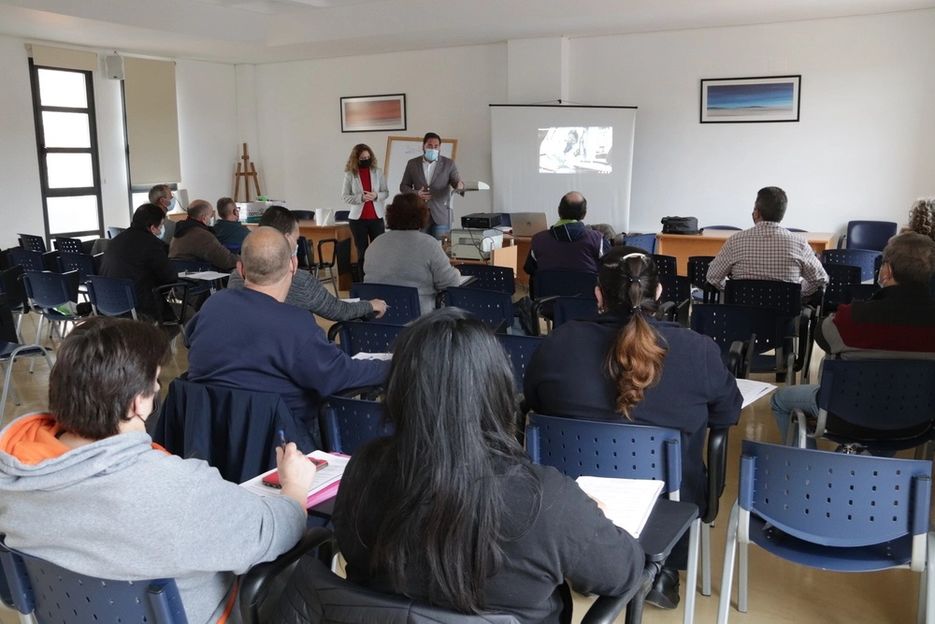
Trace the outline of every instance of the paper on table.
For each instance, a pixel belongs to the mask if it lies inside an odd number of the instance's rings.
[[[355,303],[360,302],[360,298],[342,298],[341,301],[347,303]]]
[[[461,275],[459,279],[459,286],[461,286],[470,281],[474,280],[475,277],[471,275]]]
[[[359,360],[379,360],[388,361],[392,360],[392,353],[377,353],[359,352],[351,357],[352,359]]]
[[[213,271],[202,271],[198,272],[181,273],[179,277],[207,281],[212,281],[224,278],[229,277],[230,273],[224,273]]]
[[[601,502],[605,508],[604,512],[606,517],[619,527],[623,528],[635,538],[638,538],[643,529],[664,486],[662,480],[614,478],[582,476],[575,481],[585,493]]]
[[[320,492],[339,482],[350,458],[349,456],[327,453],[316,449],[307,456],[327,461],[328,466],[317,470],[312,486],[308,493],[309,501]],[[240,484],[244,488],[260,496],[282,496],[282,490],[263,485],[262,479],[276,470],[272,469]]]
[[[741,393],[743,399],[742,408],[747,407],[762,397],[765,396],[777,388],[774,384],[746,379],[736,379],[737,386]]]

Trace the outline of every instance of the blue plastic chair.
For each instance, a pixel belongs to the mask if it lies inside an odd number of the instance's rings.
[[[14,266],[0,272],[0,292],[4,297],[8,306],[17,317],[16,324],[16,335],[20,337],[22,343],[21,332],[22,319],[31,310],[23,281],[24,269],[20,266]]]
[[[817,397],[819,411],[814,431],[808,432],[805,416],[797,411],[797,442],[799,447],[806,447],[806,436],[814,438],[824,437],[843,445],[860,445],[873,454],[882,453],[887,454],[921,445],[935,437],[933,422],[935,415],[935,361],[923,359],[838,360],[824,359],[822,366],[821,382]]]
[[[588,319],[596,317],[598,313],[597,302],[596,298],[576,297],[558,297],[551,302],[553,317],[553,328],[557,328],[566,322],[573,320]]]
[[[53,239],[53,245],[57,251],[70,253],[81,254],[85,254],[82,239],[65,237],[57,237]]]
[[[514,382],[517,390],[521,392],[523,387],[525,371],[532,356],[539,347],[543,338],[534,336],[524,336],[516,335],[498,334],[497,337],[501,344],[506,350],[511,362],[514,376]]]
[[[650,254],[655,254],[656,248],[657,238],[655,234],[637,234],[633,235],[628,235],[623,237],[623,244],[629,246],[636,247],[644,250]]]
[[[692,256],[688,258],[688,276],[692,287],[700,289],[700,294],[693,295],[693,299],[704,303],[718,303],[720,295],[719,290],[707,281],[707,274],[710,263],[714,260],[715,256]]]
[[[935,542],[929,528],[932,465],[930,461],[870,457],[744,441],[740,465],[739,495],[730,515],[718,612],[718,624],[727,624],[735,555],[739,548],[739,578],[738,611],[747,612],[747,591],[748,545],[752,543],[783,559],[809,567],[842,572],[866,572],[901,567],[925,573],[920,590],[920,621],[935,624],[935,566],[932,559]]]
[[[876,250],[848,248],[846,249],[829,249],[822,252],[821,257],[821,261],[827,270],[828,265],[848,265],[860,267],[861,272],[860,281],[863,282],[875,279],[875,271],[878,270],[878,258],[882,258],[882,253]]]
[[[660,480],[664,482],[663,492],[671,500],[678,500],[682,476],[681,453],[681,433],[676,430],[658,427],[625,423],[590,421],[529,413],[525,434],[526,449],[533,463],[551,466],[573,479],[583,476]],[[686,591],[684,619],[685,624],[693,620],[701,522],[699,517],[691,526],[686,585],[692,591]]]
[[[861,284],[861,267],[845,264],[825,264],[824,267],[828,275],[828,282],[824,289],[821,307],[821,316],[824,317],[836,310],[838,305],[850,303],[852,298],[852,288]],[[848,250],[835,250],[839,252]]]
[[[0,540],[0,559],[16,610],[25,616],[33,612],[38,624],[50,624],[54,622],[148,622],[154,624],[187,624],[187,619],[175,581],[171,579],[144,581],[118,581],[92,577],[76,573],[38,558],[9,549]]]
[[[462,263],[456,266],[462,275],[476,278],[464,287],[475,288],[504,292],[512,296],[515,292],[515,277],[512,269],[498,266]]]
[[[704,226],[701,230],[718,230],[737,231],[741,231],[742,228],[736,226],[724,225],[712,225],[710,226]]]
[[[371,353],[392,353],[394,341],[405,326],[375,321],[365,321],[354,320],[335,323],[328,331],[328,340],[335,343],[336,337],[339,342],[338,346],[345,353],[352,356],[360,352]]]
[[[393,425],[385,421],[385,408],[381,402],[334,396],[330,396],[323,404],[321,410],[321,424],[325,449],[329,452],[352,455],[360,446],[374,439],[391,435],[394,431]]]
[[[880,286],[876,283],[870,284],[854,284],[846,287],[846,296],[848,302],[861,301],[865,301],[869,300],[880,290]]]
[[[767,280],[739,280],[729,279],[726,284],[724,301],[728,304],[751,306],[768,311],[759,316],[755,327],[756,341],[751,370],[755,372],[776,372],[778,380],[790,379],[796,371],[803,370],[803,377],[807,377],[807,366],[811,351],[811,312],[801,306],[801,285],[786,282]],[[775,355],[768,355],[769,351],[775,351]]]
[[[533,277],[535,300],[553,296],[565,296],[594,297],[594,288],[597,283],[597,273],[578,271],[552,270],[537,270]]]
[[[130,279],[99,276],[93,276],[89,277],[88,287],[89,297],[93,308],[96,314],[106,316],[121,317],[129,314],[133,319],[137,319],[137,300],[134,282]]]
[[[72,323],[82,318],[76,314],[59,312],[56,308],[69,303],[77,304],[79,280],[78,271],[63,273],[25,271],[23,281],[30,305],[40,313],[37,329],[35,343],[39,343],[44,321],[48,321],[53,329],[57,325]],[[65,332],[60,332],[63,337]]]
[[[335,222],[344,222],[349,220],[349,216],[350,212],[349,210],[336,210],[334,216]]]
[[[125,228],[109,226],[106,229],[107,239],[113,239],[121,233],[127,229]]]
[[[22,247],[17,247],[7,250],[7,261],[10,266],[21,266],[24,270],[31,271],[42,271],[46,269],[45,263],[42,252],[26,249]]]
[[[663,287],[660,300],[659,316],[669,321],[676,321],[684,326],[688,326],[691,297],[691,287],[689,278],[685,276],[671,275],[660,281]]]
[[[897,233],[897,223],[885,221],[856,220],[848,222],[846,234],[844,240],[844,249],[858,249],[882,251],[888,242]]]
[[[402,325],[418,318],[421,314],[420,301],[418,291],[415,287],[375,283],[352,283],[350,291],[350,297],[368,300],[373,299],[383,299],[387,304],[388,308],[381,319],[385,323],[397,324]]]
[[[80,284],[85,284],[90,276],[98,274],[98,262],[102,253],[98,256],[92,256],[87,254],[62,251],[58,255],[63,272],[78,271]]]
[[[303,210],[291,210],[292,214],[299,220],[314,220],[315,216],[315,211]]]
[[[720,349],[723,361],[732,374],[738,378],[746,378],[750,371],[753,355],[755,350],[757,318],[763,312],[754,307],[723,304],[700,304],[692,307],[690,323],[691,329],[713,339]]]
[[[43,254],[47,252],[48,250],[46,246],[44,238],[41,236],[19,233],[18,236],[19,243],[22,248]]]
[[[474,288],[450,287],[445,290],[442,296],[445,305],[451,307],[457,307],[465,310],[482,320],[496,332],[501,333],[511,326],[513,321],[513,315],[512,296],[504,292]]]
[[[13,318],[12,312],[4,297],[0,297],[0,364],[5,364],[5,370],[2,391],[0,395],[0,428],[3,424],[6,402],[11,393],[14,399],[14,404],[19,405],[19,401],[13,385],[13,366],[16,358],[44,356],[51,371],[52,363],[45,348],[37,344],[22,344],[18,335],[19,329]]]

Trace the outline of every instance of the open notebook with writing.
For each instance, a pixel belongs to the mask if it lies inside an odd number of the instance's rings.
[[[345,455],[333,454],[317,450],[308,454],[308,456],[329,462],[327,466],[316,471],[315,477],[307,497],[306,507],[310,508],[332,498],[336,495],[339,484],[350,457]],[[239,485],[260,496],[282,496],[282,490],[267,486],[262,483],[263,478],[275,471],[275,469],[263,473]]]
[[[614,478],[582,476],[576,480],[579,487],[587,494],[603,503],[605,516],[618,526],[624,529],[635,538],[639,537],[664,486],[662,480]]]

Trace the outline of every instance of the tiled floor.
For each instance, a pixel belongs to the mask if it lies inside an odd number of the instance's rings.
[[[831,573],[797,566],[776,559],[753,547],[750,551],[750,588],[749,613],[743,614],[731,609],[730,621],[763,624],[794,622],[798,624],[909,623],[915,620],[919,575],[903,570],[864,574]],[[709,597],[698,596],[695,621],[701,623],[715,622],[722,566],[725,529],[729,510],[736,496],[740,440],[778,441],[767,399],[762,399],[742,413],[740,424],[734,430],[730,439],[727,486],[722,501],[722,513],[712,533],[713,559],[713,595]],[[44,408],[48,371],[44,363],[37,361],[34,374],[28,374],[28,361],[17,363],[14,379],[23,404],[15,407],[8,401],[5,423],[13,413],[20,414]],[[171,362],[162,372],[162,387],[186,368],[187,355],[184,347],[179,344]],[[643,621],[648,624],[681,622],[682,610],[663,611],[647,606]],[[579,598],[576,607],[576,622],[582,615],[590,599]],[[0,624],[11,624],[17,621],[10,613],[0,613]],[[24,334],[30,337],[34,331],[33,319],[26,318]],[[816,365],[821,353],[815,353]]]

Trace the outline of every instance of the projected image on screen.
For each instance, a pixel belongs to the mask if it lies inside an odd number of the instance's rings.
[[[572,174],[593,172],[596,173],[612,173],[610,157],[612,147],[613,131],[612,127],[555,127],[538,129],[539,147],[539,173]]]

